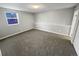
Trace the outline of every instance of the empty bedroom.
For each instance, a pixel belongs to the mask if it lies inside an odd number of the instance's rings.
[[[78,56],[79,54],[79,3],[0,3],[0,55],[3,56]]]

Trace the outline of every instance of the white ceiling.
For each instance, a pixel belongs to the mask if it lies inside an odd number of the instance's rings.
[[[0,3],[0,7],[8,8],[18,10],[30,12],[34,12],[34,13],[38,12],[42,12],[45,11],[58,9],[69,8],[73,7],[78,4],[74,3]],[[31,7],[33,5],[39,5],[41,7],[37,9],[35,9]]]

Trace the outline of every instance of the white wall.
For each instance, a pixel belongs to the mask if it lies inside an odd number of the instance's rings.
[[[76,34],[76,31],[78,26],[78,22],[79,10],[74,10],[74,13],[72,23],[70,31],[70,34],[69,34],[72,39],[71,42],[73,42]]]
[[[42,13],[36,14],[36,29],[44,30],[47,31],[51,32],[65,35],[69,35],[69,31],[72,21],[74,9],[73,8],[70,8],[66,9],[54,10]]]
[[[29,30],[33,28],[34,23],[33,19],[34,21],[33,17],[33,14],[25,12],[12,10],[10,9],[0,8],[0,39],[13,35],[19,33]],[[9,26],[6,21],[5,16],[5,12],[14,12],[18,13],[19,17],[19,24],[17,25],[13,25]]]
[[[73,42],[74,47],[77,53],[78,56],[79,54],[79,12],[78,14],[78,18],[77,16],[78,22],[78,27],[76,33],[76,35]],[[79,10],[79,4],[76,8],[76,10]]]
[[[73,43],[75,49],[77,53],[78,56],[79,54],[79,24],[78,26],[77,32],[75,38],[75,39]]]

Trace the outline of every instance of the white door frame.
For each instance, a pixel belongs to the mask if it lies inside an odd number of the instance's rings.
[[[78,26],[78,24],[79,16],[78,18],[79,14],[79,10],[78,9],[74,11],[74,14],[71,27],[69,36],[73,39],[71,41],[73,44],[75,37]]]

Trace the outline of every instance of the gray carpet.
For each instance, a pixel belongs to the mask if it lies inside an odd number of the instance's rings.
[[[72,44],[71,44],[69,40],[67,40],[64,38],[56,34],[46,32],[38,30],[32,29],[34,30],[27,31],[23,33],[10,37],[0,41],[0,48],[2,52],[2,55],[5,56],[76,56],[77,55],[74,49]]]

